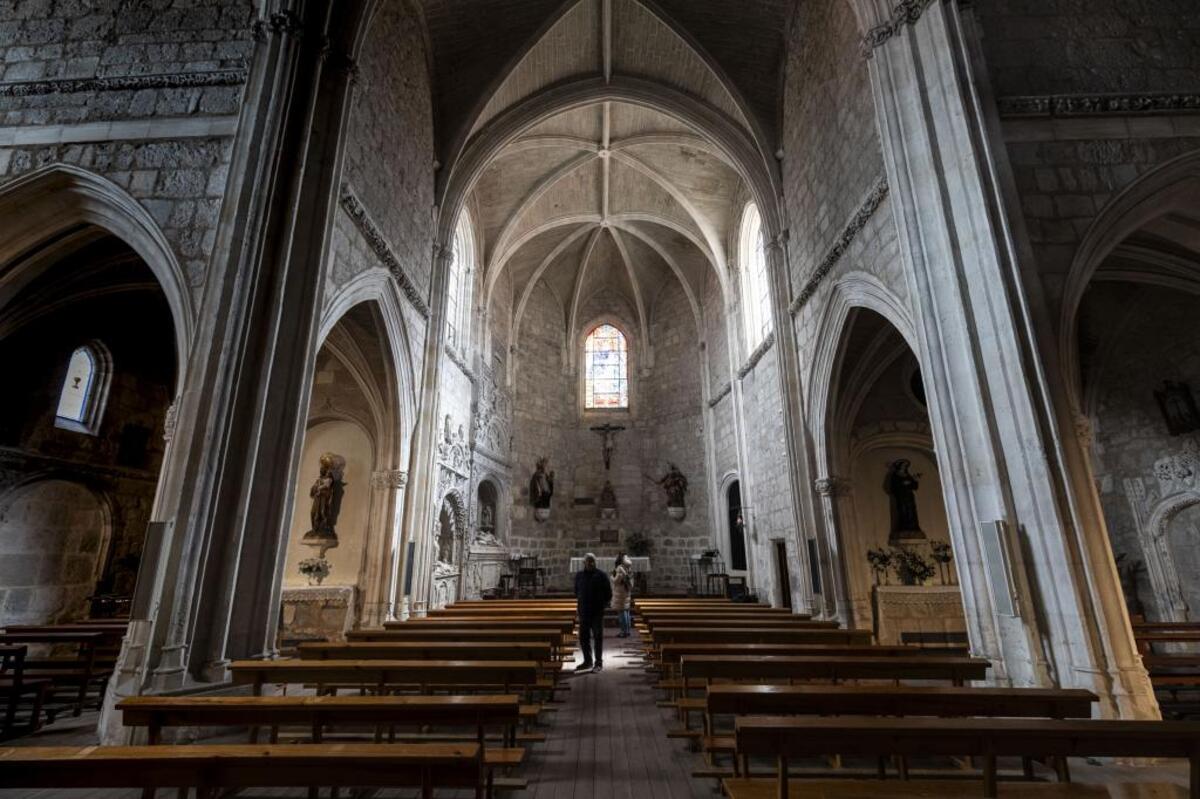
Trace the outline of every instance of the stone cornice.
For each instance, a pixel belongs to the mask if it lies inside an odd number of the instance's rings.
[[[882,176],[840,235],[833,246],[810,276],[797,296],[790,305],[789,314],[794,317],[815,293],[820,283],[845,253],[849,246],[862,230],[888,194],[889,188],[886,176]]]
[[[55,94],[102,91],[122,91],[152,89],[175,89],[220,86],[239,86],[247,81],[247,70],[243,68],[196,72],[62,79],[0,83],[0,97],[22,97]]]
[[[46,477],[53,477],[57,474],[70,473],[84,473],[114,480],[129,480],[152,483],[157,482],[158,474],[153,471],[125,467],[96,464],[65,458],[55,457],[16,447],[0,446],[0,467],[12,466],[27,474],[44,471]]]
[[[885,44],[902,31],[905,26],[915,24],[920,18],[924,12],[936,0],[902,0],[893,9],[889,19],[869,29],[862,39],[860,45],[863,58],[871,58],[875,49]]]
[[[737,376],[739,380],[744,379],[755,367],[773,345],[775,341],[775,335],[773,330],[751,354],[743,365],[739,368]]]
[[[476,444],[473,450],[476,456],[481,456],[488,461],[506,470],[512,470],[513,466],[512,462],[493,452],[482,445]]]
[[[1144,114],[1193,113],[1200,112],[1200,93],[1177,94],[1163,93],[1139,94],[1052,95],[1036,96],[1012,96],[1000,98],[997,103],[1000,114],[1005,117],[1036,117],[1091,116]]]
[[[464,359],[451,345],[445,345],[444,350],[449,359],[457,366],[473,385],[477,382],[477,378]]]
[[[408,275],[392,248],[348,185],[343,184],[340,202],[343,209],[358,228],[375,254],[396,280],[404,295],[425,320],[431,316],[428,304],[415,283]]]
[[[726,382],[721,388],[708,402],[708,408],[713,408],[732,392],[732,382]]]

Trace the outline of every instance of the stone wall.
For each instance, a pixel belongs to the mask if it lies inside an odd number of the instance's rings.
[[[542,557],[552,587],[569,588],[568,558],[590,551],[614,556],[630,533],[641,532],[653,542],[651,588],[660,591],[684,591],[688,585],[687,559],[709,546],[711,528],[703,425],[700,357],[695,321],[680,285],[670,281],[651,305],[650,339],[655,353],[655,368],[642,373],[636,356],[631,356],[631,412],[583,413],[580,403],[579,372],[563,368],[564,316],[560,304],[543,282],[534,289],[522,323],[514,396],[514,483],[510,543],[515,552]],[[552,516],[545,522],[534,521],[528,498],[528,483],[538,457],[551,455],[550,468],[557,472]],[[598,498],[606,478],[600,435],[588,428],[608,422],[628,428],[617,435],[609,476],[617,496],[618,516],[612,521],[599,519]],[[647,476],[657,478],[666,472],[668,462],[674,462],[689,480],[686,519],[677,522],[667,517],[665,495]],[[632,322],[632,308],[607,290],[582,305],[580,317],[587,320],[605,310],[631,335],[639,329]],[[643,343],[631,338],[629,345],[636,354]]]

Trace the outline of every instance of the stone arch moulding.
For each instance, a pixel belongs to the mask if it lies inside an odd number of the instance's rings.
[[[1186,621],[1190,609],[1181,592],[1181,585],[1167,533],[1170,522],[1181,512],[1200,503],[1200,491],[1187,490],[1166,496],[1153,506],[1144,526],[1140,525],[1138,532],[1153,594],[1160,603],[1159,609],[1164,621]],[[1140,515],[1135,507],[1135,519]]]
[[[474,485],[472,497],[478,499],[479,491],[484,484],[490,484],[495,494],[496,500],[495,516],[493,520],[493,536],[504,545],[507,541],[508,526],[502,519],[502,512],[511,504],[507,480],[493,470],[489,469],[480,473]]]
[[[1077,251],[1067,275],[1059,319],[1059,354],[1072,407],[1081,408],[1082,391],[1077,342],[1077,317],[1083,296],[1098,268],[1126,238],[1154,219],[1173,210],[1189,210],[1200,217],[1200,150],[1190,152],[1167,162],[1137,179],[1118,194],[1094,219]]]
[[[852,310],[862,308],[876,312],[897,330],[915,356],[918,351],[916,332],[910,314],[900,299],[873,275],[857,271],[846,274],[834,286],[816,335],[817,349],[810,374],[807,405],[809,410],[808,418],[814,421],[814,450],[818,464],[829,465],[829,406],[833,391],[833,381],[838,371],[842,350],[842,342]]]
[[[0,229],[0,270],[4,272],[0,290],[0,311],[25,286],[65,253],[35,253],[40,245],[81,225],[94,225],[121,239],[138,254],[155,275],[170,307],[174,324],[177,363],[176,394],[184,384],[195,327],[194,309],[188,283],[170,244],[153,218],[132,196],[112,182],[90,171],[66,164],[52,164],[19,177],[0,187]]]

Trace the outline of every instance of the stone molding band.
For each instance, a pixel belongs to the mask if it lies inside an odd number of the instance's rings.
[[[838,239],[825,257],[811,275],[789,308],[789,314],[794,318],[815,293],[819,285],[845,253],[850,245],[862,230],[888,194],[889,188],[886,176],[881,176],[875,186],[840,235]]]
[[[775,341],[775,335],[773,330],[751,354],[746,361],[739,369],[737,375],[739,380],[744,379],[755,367],[761,360],[773,345]]]
[[[421,292],[402,266],[399,259],[364,207],[347,184],[343,184],[340,202],[343,209],[354,223],[366,240],[371,249],[396,280],[404,295],[417,311],[427,320],[430,316],[430,309]]]
[[[245,68],[197,72],[61,79],[0,83],[0,97],[22,97],[52,94],[104,91],[120,91],[154,89],[176,89],[221,86],[237,86],[246,83],[248,73]]]
[[[707,403],[710,409],[714,408],[726,397],[732,392],[732,382],[726,382],[712,398]]]
[[[862,39],[860,45],[862,56],[869,59],[873,56],[874,50],[882,46],[901,32],[905,26],[912,25],[918,21],[926,9],[933,4],[936,0],[903,0],[894,7],[888,20],[869,29]]]
[[[1004,117],[1041,117],[1088,116],[1200,112],[1200,93],[1180,94],[1162,93],[1158,94],[1112,94],[1078,95],[1014,96],[1000,98],[997,103],[1000,115]]]
[[[473,386],[478,380],[462,356],[450,345],[445,345],[444,350],[451,361],[459,368]]]

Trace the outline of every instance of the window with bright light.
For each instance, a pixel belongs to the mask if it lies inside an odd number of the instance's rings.
[[[771,294],[766,251],[766,242],[760,213],[756,205],[751,202],[744,211],[739,235],[739,264],[741,275],[742,311],[748,349],[752,350],[758,347],[772,330]]]
[[[470,314],[472,278],[475,267],[475,241],[472,227],[467,213],[463,212],[460,216],[456,229],[452,245],[452,254],[448,284],[448,299],[446,317],[448,344],[463,352],[468,344],[470,328]]]
[[[98,424],[104,401],[109,373],[109,357],[99,344],[86,344],[76,349],[69,359],[56,410],[56,426],[83,432],[94,433]]]
[[[584,388],[586,409],[625,409],[629,408],[628,387],[628,347],[624,334],[614,326],[607,324],[600,324],[586,338],[584,352],[585,375]]]

